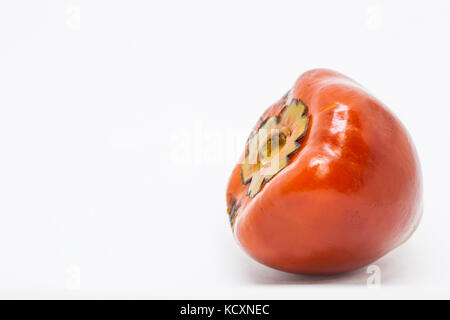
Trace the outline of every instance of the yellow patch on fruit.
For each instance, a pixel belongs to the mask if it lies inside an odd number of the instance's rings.
[[[287,166],[290,156],[296,152],[300,146],[299,140],[304,136],[307,130],[309,119],[309,115],[305,115],[306,107],[300,100],[294,100],[281,111],[279,116],[274,116],[267,119],[257,131],[257,132],[251,135],[247,143],[246,155],[241,166],[241,173],[244,186],[249,183],[248,195],[253,198],[260,190],[263,184],[284,168]]]

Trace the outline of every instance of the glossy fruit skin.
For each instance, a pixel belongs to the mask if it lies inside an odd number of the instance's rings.
[[[284,271],[302,274],[333,274],[350,271],[372,263],[407,240],[417,228],[422,215],[422,180],[419,160],[410,137],[402,124],[385,106],[354,81],[339,73],[324,69],[315,69],[302,74],[293,87],[285,96],[266,110],[261,119],[278,114],[284,105],[291,99],[300,99],[307,107],[310,118],[308,130],[302,141],[299,151],[290,157],[288,165],[262,186],[258,194],[251,198],[247,194],[248,185],[242,183],[240,161],[233,170],[227,190],[228,206],[235,204],[236,210],[233,231],[238,242],[247,253],[262,264]],[[259,122],[253,130],[258,130]]]

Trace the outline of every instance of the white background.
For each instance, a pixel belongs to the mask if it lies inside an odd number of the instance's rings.
[[[450,298],[450,226],[449,195],[450,131],[449,64],[450,1],[126,1],[29,1],[2,1],[0,5],[0,297],[7,298],[443,298]],[[380,287],[366,286],[369,275],[366,268],[347,274],[329,277],[297,276],[268,269],[249,259],[233,240],[226,213],[225,192],[227,181],[250,130],[264,109],[283,95],[302,72],[318,67],[332,68],[356,79],[390,107],[407,127],[416,144],[424,171],[425,213],[419,229],[406,244],[375,263],[381,271]]]

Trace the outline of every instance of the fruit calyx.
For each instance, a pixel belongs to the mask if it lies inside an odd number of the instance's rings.
[[[306,107],[299,99],[293,99],[289,104],[285,106],[279,114],[268,118],[263,121],[258,130],[251,135],[247,141],[245,157],[241,165],[241,175],[243,185],[250,184],[247,195],[252,198],[260,191],[263,184],[268,181],[280,171],[288,165],[289,157],[298,151],[300,147],[299,141],[306,133],[309,122],[309,115],[306,115]]]

